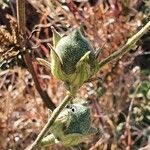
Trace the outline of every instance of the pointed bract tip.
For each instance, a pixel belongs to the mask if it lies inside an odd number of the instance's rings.
[[[52,26],[51,25],[51,30],[54,31],[56,29]]]
[[[59,35],[59,34],[56,29],[52,26],[51,25],[51,29],[54,36],[55,34],[58,35]]]
[[[83,23],[81,24],[79,29],[83,36],[85,36],[84,27]]]
[[[54,47],[49,43],[47,43],[48,47],[52,50],[54,50]]]
[[[48,61],[41,58],[36,58],[36,59],[39,64],[44,66],[48,68],[49,70],[51,67],[50,61],[49,63]]]
[[[61,36],[52,25],[51,28],[53,35],[53,43],[54,49],[61,38]]]

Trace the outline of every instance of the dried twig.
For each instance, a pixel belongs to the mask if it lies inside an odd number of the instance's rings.
[[[130,123],[130,119],[132,111],[133,104],[135,99],[135,97],[138,91],[141,84],[141,82],[139,81],[135,91],[132,98],[129,106],[128,115],[126,121],[125,129],[126,128],[127,143],[128,144],[126,150],[130,150],[131,149],[132,141],[131,137],[131,133],[130,128],[131,130]]]
[[[35,83],[36,88],[45,104],[46,104],[47,107],[53,110],[54,110],[55,106],[48,94],[47,91],[43,90],[40,85],[38,78],[33,66],[31,57],[28,51],[26,51],[26,54],[24,56],[25,61],[28,69],[29,71],[32,75],[33,79]],[[18,24],[20,32],[22,35],[23,36],[22,47],[25,51],[26,47],[26,35],[25,18],[25,0],[17,0],[17,16]]]

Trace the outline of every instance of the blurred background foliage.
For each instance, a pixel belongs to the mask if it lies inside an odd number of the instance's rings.
[[[46,89],[51,99],[57,106],[64,97],[66,92],[63,87],[62,83],[58,81],[51,75],[50,71],[38,65],[35,58],[42,57],[49,60],[49,49],[46,44],[52,41],[52,34],[50,26],[54,26],[61,35],[66,35],[82,24],[86,35],[94,46],[95,50],[101,47],[103,49],[99,57],[100,61],[115,51],[126,42],[128,38],[141,29],[144,24],[150,20],[150,1],[148,0],[59,0],[26,0],[26,16],[27,50],[22,50],[20,43],[22,37],[17,33],[16,12],[16,0],[0,0],[0,67],[1,65],[0,74],[0,149],[5,150],[18,150],[23,149],[29,145],[36,137],[46,122],[48,111],[41,98],[36,90],[32,77],[26,67],[23,56],[28,49],[32,58],[32,64],[36,72],[39,81],[42,88]],[[102,68],[97,75],[97,79],[84,85],[78,92],[78,96],[86,98],[89,102],[92,112],[92,120],[95,125],[102,133],[98,134],[73,149],[92,150],[123,150],[150,149],[150,69],[150,31],[142,37],[142,39],[131,50],[131,51],[122,58],[107,65]],[[70,150],[73,148],[66,148],[59,145],[44,148],[48,150],[55,149]]]

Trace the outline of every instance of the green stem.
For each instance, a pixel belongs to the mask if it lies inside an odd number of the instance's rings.
[[[64,99],[60,105],[54,110],[50,118],[47,123],[42,130],[34,142],[28,149],[29,150],[35,150],[38,146],[38,145],[43,138],[46,133],[47,133],[49,129],[56,119],[61,111],[62,111],[67,104],[72,100],[74,96],[73,95],[69,93]]]
[[[114,60],[115,60],[120,57],[121,57],[128,52],[135,43],[148,31],[150,30],[150,20],[142,29],[133,36],[132,37],[128,39],[127,43],[123,46],[117,51],[112,54],[108,57],[103,60],[99,63],[99,68],[100,68]]]

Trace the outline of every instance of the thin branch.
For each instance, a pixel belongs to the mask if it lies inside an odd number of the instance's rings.
[[[54,110],[50,118],[47,123],[42,130],[32,145],[28,148],[25,150],[35,150],[38,146],[38,145],[45,135],[49,130],[49,129],[56,119],[60,113],[69,102],[74,98],[72,94],[68,94],[64,99],[60,105]]]
[[[132,141],[131,137],[131,133],[130,128],[131,130],[130,123],[130,119],[132,111],[132,109],[136,95],[138,91],[140,86],[141,86],[141,82],[139,80],[136,86],[135,92],[133,93],[133,97],[132,98],[129,106],[128,115],[126,120],[126,124],[125,129],[126,127],[126,133],[125,131],[127,138],[127,142],[128,144],[126,149],[130,150],[131,148]]]
[[[150,30],[150,20],[142,29],[130,38],[128,39],[127,43],[123,46],[117,51],[112,54],[108,57],[103,60],[99,63],[99,68],[100,68],[114,60],[115,60],[121,57],[128,52],[135,43],[148,31]]]
[[[36,88],[40,95],[42,99],[45,104],[49,109],[54,110],[55,108],[55,104],[53,103],[46,90],[43,90],[40,85],[37,75],[35,71],[32,63],[32,59],[28,51],[27,50],[25,56],[24,54],[24,59],[26,63],[28,69],[32,76],[35,83]],[[21,41],[22,45],[22,48],[25,49],[26,49],[26,28],[25,23],[26,25],[25,12],[25,0],[17,0],[17,17],[18,25],[21,35],[22,33],[23,41]]]

